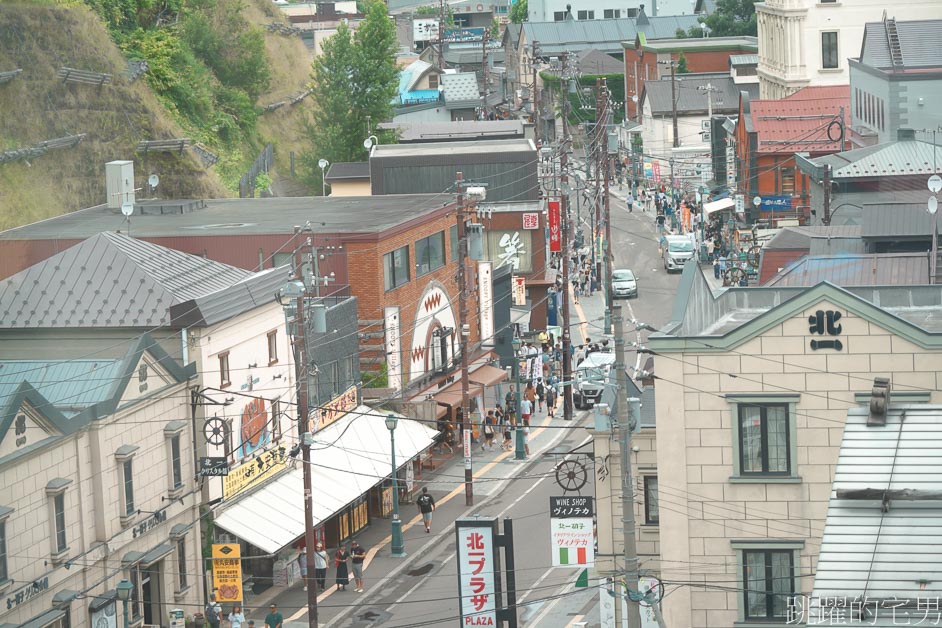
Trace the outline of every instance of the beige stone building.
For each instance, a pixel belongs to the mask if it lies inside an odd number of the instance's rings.
[[[673,320],[648,339],[648,348],[656,353],[657,453],[661,576],[670,592],[663,605],[668,625],[694,628],[744,626],[784,626],[792,594],[811,592],[847,410],[868,402],[875,377],[891,378],[895,403],[942,403],[942,288],[935,286],[840,288],[825,282],[811,288],[732,288],[714,295],[698,267],[688,267],[681,282]]]
[[[169,610],[182,607],[190,614],[200,606],[199,494],[194,483],[193,435],[188,415],[187,382],[196,369],[185,369],[158,346],[148,334],[135,341],[124,358],[96,358],[64,360],[0,360],[0,593],[6,600],[0,608],[0,626],[81,628],[119,625],[122,609],[115,597],[115,585],[124,578],[131,582],[130,625],[169,624]]]

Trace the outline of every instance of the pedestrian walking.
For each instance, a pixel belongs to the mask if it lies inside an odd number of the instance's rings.
[[[353,541],[350,552],[355,586],[354,592],[362,593],[364,589],[363,576],[364,561],[366,556],[366,551],[357,541]]]
[[[433,513],[436,507],[435,500],[428,492],[428,488],[423,486],[422,493],[416,501],[417,507],[422,517],[425,528],[427,533],[430,533]]]
[[[308,591],[308,575],[307,552],[307,547],[302,547],[297,558],[297,561],[301,575],[304,591]]]
[[[345,591],[349,581],[348,564],[347,562],[350,556],[344,545],[340,545],[334,557],[336,573],[336,584],[339,590]]]
[[[205,608],[205,614],[207,622],[210,624],[211,628],[219,628],[221,622],[222,610],[221,606],[217,602],[214,594],[211,594],[208,602]]]
[[[326,575],[327,571],[328,555],[324,548],[322,543],[318,542],[315,547],[314,559],[315,567],[315,586],[319,587],[321,591],[326,591]]]
[[[503,441],[501,445],[502,450],[509,451],[513,449],[512,437],[511,424],[506,422],[503,426]]]
[[[627,195],[626,202],[627,206],[630,213],[634,212],[633,211],[634,200],[632,195],[630,193]]]
[[[277,611],[277,607],[274,603],[270,605],[269,613],[265,616],[265,625],[269,628],[283,628],[283,617],[281,613]]]
[[[580,303],[580,294],[581,294],[579,285],[575,284],[573,292],[573,297],[575,305]]]
[[[713,270],[715,279],[720,279],[719,261],[717,257],[714,257],[713,262]]]
[[[241,628],[246,620],[241,605],[236,604],[229,614],[228,619],[231,628]]]
[[[485,419],[483,428],[484,436],[484,442],[482,445],[482,449],[492,450],[496,429],[496,418],[493,411],[489,411]]]
[[[537,381],[535,390],[538,407],[538,411],[543,412],[543,405],[545,397],[545,386],[542,378]]]
[[[523,428],[523,435],[525,454],[528,459],[530,455],[529,442],[530,427],[526,424]]]

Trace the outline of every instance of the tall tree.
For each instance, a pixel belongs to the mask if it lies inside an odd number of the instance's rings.
[[[517,0],[512,6],[509,15],[510,21],[515,24],[519,24],[528,20],[528,0]]]
[[[681,52],[677,61],[676,72],[678,74],[685,74],[690,72],[685,54]]]
[[[399,69],[396,63],[397,37],[394,21],[388,16],[384,2],[374,0],[368,8],[365,18],[358,27],[353,39],[355,51],[355,73],[352,97],[355,115],[363,121],[361,143],[366,137],[366,116],[370,116],[373,124],[389,120],[392,116],[392,102],[398,90]]]
[[[712,14],[700,19],[700,23],[707,25],[710,37],[757,35],[757,20],[755,8],[755,0],[717,0],[716,9]],[[702,37],[704,33],[699,25],[690,28],[687,33],[691,37]]]

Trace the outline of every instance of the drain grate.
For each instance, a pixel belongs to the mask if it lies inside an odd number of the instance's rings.
[[[415,569],[408,571],[407,574],[409,576],[415,577],[427,575],[434,567],[434,563],[428,563]]]

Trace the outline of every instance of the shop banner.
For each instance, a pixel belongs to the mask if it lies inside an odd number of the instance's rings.
[[[461,622],[461,626],[498,626],[497,617],[497,610],[500,603],[500,570],[498,549],[496,545],[496,519],[459,519],[455,521],[456,532],[458,570]]]
[[[561,252],[562,235],[561,232],[561,203],[559,199],[547,201],[548,215],[548,222],[550,249],[551,252]]]
[[[216,600],[219,604],[223,605],[243,602],[241,559],[240,544],[213,544],[211,549],[213,582],[215,590]]]

